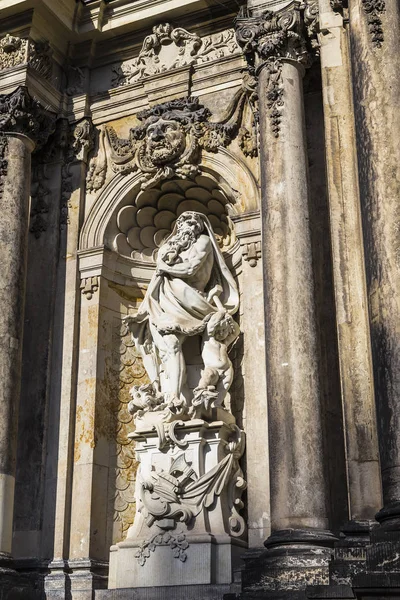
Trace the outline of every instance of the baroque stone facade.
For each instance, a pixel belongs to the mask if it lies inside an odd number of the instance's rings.
[[[175,600],[354,599],[397,597],[399,587],[400,521],[400,406],[398,233],[400,60],[397,46],[400,18],[398,4],[382,0],[266,0],[190,2],[114,0],[21,1],[0,6],[0,251],[0,373],[0,598],[6,600],[161,600],[171,595]]]

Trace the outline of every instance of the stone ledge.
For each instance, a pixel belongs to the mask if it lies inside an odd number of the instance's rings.
[[[95,593],[95,600],[164,600],[168,597],[168,600],[222,600],[225,594],[240,594],[240,584],[206,584],[204,585],[193,585],[165,586],[141,588],[129,588],[109,590],[97,590]]]

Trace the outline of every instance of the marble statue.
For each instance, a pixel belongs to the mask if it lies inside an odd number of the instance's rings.
[[[232,275],[226,265],[209,221],[205,215],[187,210],[177,220],[172,234],[160,248],[155,271],[144,299],[136,315],[126,317],[134,341],[141,354],[151,384],[133,388],[129,410],[138,417],[147,412],[162,412],[164,421],[187,418],[196,413],[196,407],[204,407],[205,411],[213,407],[229,407],[229,390],[233,377],[232,365],[228,355],[228,348],[238,336],[239,328],[232,316],[238,309],[238,290]],[[197,387],[190,389],[187,380],[187,368],[183,348],[184,341],[190,336],[201,336],[201,357],[203,364]]]

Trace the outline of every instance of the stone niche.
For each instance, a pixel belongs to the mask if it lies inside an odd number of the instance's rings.
[[[239,462],[245,448],[245,436],[232,413],[229,392],[234,376],[228,352],[241,331],[232,316],[238,310],[239,296],[235,281],[229,270],[239,249],[231,217],[235,217],[236,209],[228,189],[224,190],[213,175],[204,172],[193,178],[166,180],[149,189],[132,191],[120,205],[106,231],[106,242],[121,258],[140,269],[144,264],[154,273],[142,303],[144,307],[150,294],[153,299],[166,252],[180,235],[182,222],[193,217],[204,224],[202,236],[209,246],[210,275],[203,291],[195,291],[208,301],[209,311],[196,331],[179,338],[181,357],[185,365],[181,388],[174,391],[171,372],[171,359],[160,340],[151,333],[152,316],[147,317],[146,341],[142,344],[143,330],[138,334],[135,328],[143,307],[135,307],[125,319],[148,374],[148,383],[133,386],[127,410],[134,416],[128,436],[135,445],[135,452],[139,465],[135,483],[136,514],[133,525],[128,529],[126,538],[111,547],[110,556],[109,589],[187,584],[230,584],[233,580],[233,572],[240,567],[240,558],[246,546],[246,524],[240,512],[243,507],[241,496],[246,485]],[[193,259],[185,243],[176,262],[177,267]],[[185,307],[186,292],[191,294],[191,280],[189,275],[185,280],[187,288],[178,300],[189,313],[192,307]],[[213,365],[212,352],[218,348],[219,363]],[[149,355],[157,363],[155,375],[149,365]],[[210,293],[210,287],[217,284],[217,301]],[[157,296],[157,302],[166,311],[163,298]],[[173,270],[164,276],[170,281],[174,280]],[[176,318],[171,310],[171,323]],[[216,328],[209,326],[215,320]]]

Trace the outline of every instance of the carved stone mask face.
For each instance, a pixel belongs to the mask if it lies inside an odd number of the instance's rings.
[[[185,148],[186,142],[184,133],[179,123],[171,120],[165,120],[161,118],[147,128],[147,135],[146,144],[147,154],[153,164],[157,166],[166,164],[173,161],[181,155]]]

